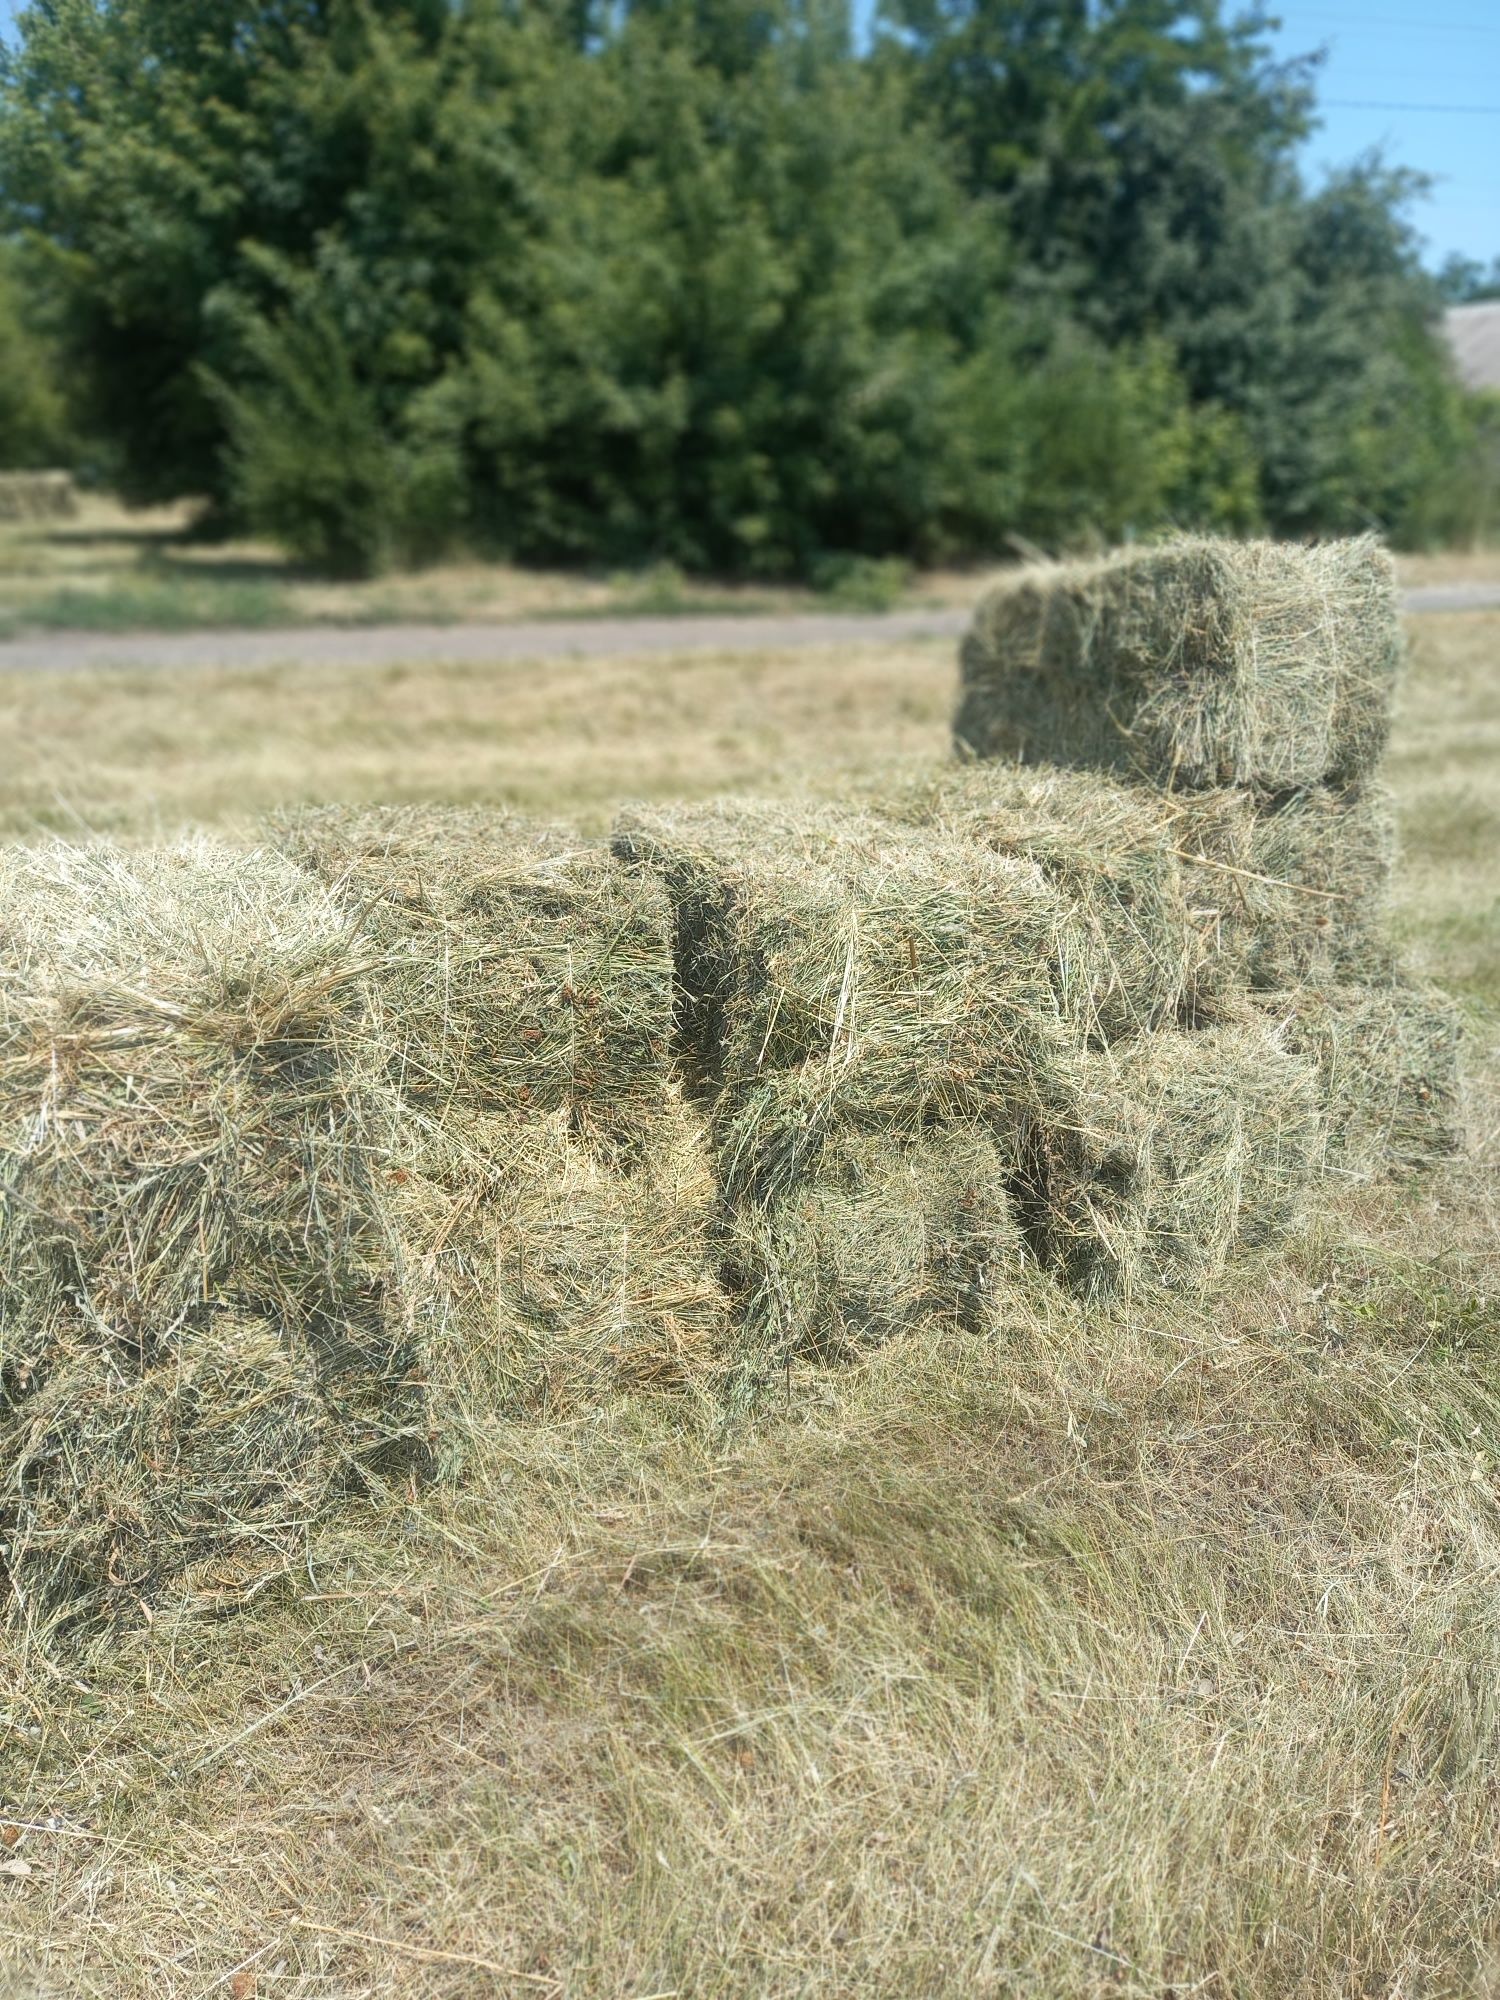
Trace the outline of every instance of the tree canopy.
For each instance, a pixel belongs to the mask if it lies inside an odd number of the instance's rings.
[[[1053,546],[1181,523],[1426,532],[1434,483],[1464,446],[1463,401],[1446,377],[1406,210],[1411,184],[1369,162],[1310,192],[1292,162],[1312,109],[1310,70],[1271,63],[1256,19],[1228,20],[1215,0],[892,0],[861,47],[842,0],[246,0],[42,0],[22,15],[0,77],[0,183],[9,234],[32,245],[85,427],[135,498],[196,493],[326,565],[356,571],[461,543],[530,558],[620,561],[647,556],[749,574],[808,573],[834,552],[931,558],[991,554],[1017,536]]]

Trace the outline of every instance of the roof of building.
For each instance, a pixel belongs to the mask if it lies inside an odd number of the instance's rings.
[[[1473,390],[1500,390],[1500,300],[1451,307],[1444,313],[1444,331],[1453,354],[1457,373],[1466,387]]]

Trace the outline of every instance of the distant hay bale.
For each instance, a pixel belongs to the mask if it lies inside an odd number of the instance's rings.
[[[831,807],[791,809],[732,802],[724,806],[627,813],[617,821],[613,842],[621,857],[660,876],[675,907],[680,1029],[703,1080],[735,1096],[768,1075],[816,1060],[875,1113],[894,1119],[955,1117],[1019,1088],[1042,1044],[1059,1031],[1054,974],[1062,951],[1060,906],[1036,866],[931,833],[911,834],[871,815]]]
[[[953,725],[959,746],[970,753],[1120,771],[1169,789],[1239,787],[1269,792],[1348,782],[1373,773],[1385,749],[1400,648],[1391,560],[1369,537],[1316,547],[1189,538],[1120,553],[1098,563],[1037,567],[999,584],[980,604],[962,648],[962,699]]]
[[[1336,985],[1265,996],[1261,1004],[1288,1044],[1315,1065],[1327,1123],[1327,1162],[1331,1172],[1354,1179],[1433,1165],[1462,1149],[1462,1019],[1452,1001],[1432,988],[1394,976],[1380,986]]]
[[[1195,1032],[1162,1031],[1102,1052],[1077,1052],[1050,1079],[1051,1100],[1038,1114],[1024,1175],[1029,1223],[1045,1244],[1049,1263],[1072,1287],[1086,1295],[1131,1291],[1144,1282],[1199,1291],[1219,1281],[1234,1250],[1274,1242],[1297,1225],[1319,1156],[1321,1130],[1314,1070],[1263,1021],[1249,1020]]]
[[[509,1113],[568,1109],[578,1132],[615,1136],[655,1108],[667,1081],[673,1005],[670,912],[655,881],[621,866],[604,846],[583,841],[568,828],[544,827],[504,812],[435,807],[324,808],[281,816],[270,823],[277,844],[328,887],[360,932],[377,946],[385,1029],[404,1096],[431,1104],[463,1103]]]
[[[18,524],[74,518],[78,510],[78,496],[72,475],[65,470],[16,471],[0,473],[0,524]]]
[[[426,1439],[410,1344],[386,1294],[395,1256],[382,1191],[405,1158],[395,1108],[368,1040],[360,957],[331,898],[274,857],[196,844],[152,857],[59,846],[0,854],[0,1531],[13,1605],[38,1626],[150,1595],[161,1575],[208,1553],[284,1560],[311,1515],[334,1491],[421,1460]]]
[[[921,1318],[938,1316],[968,1327],[983,1325],[1000,1285],[1023,1261],[1026,1247],[1007,1194],[1011,1164],[991,1132],[976,1120],[900,1134],[863,1123],[860,1103],[845,1106],[817,1067],[776,1077],[750,1094],[722,1133],[719,1151],[727,1213],[726,1264],[731,1287],[741,1298],[742,1343],[748,1356],[770,1363],[793,1356],[847,1360],[908,1330]]]

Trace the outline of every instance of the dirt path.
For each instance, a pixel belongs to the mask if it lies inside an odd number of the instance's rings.
[[[101,668],[252,667],[289,662],[383,665],[408,662],[483,663],[570,657],[610,658],[695,652],[790,651],[817,646],[957,638],[969,623],[967,610],[939,610],[884,613],[552,619],[489,624],[337,626],[106,635],[63,631],[0,643],[0,671],[51,672]],[[1411,613],[1500,608],[1500,584],[1433,586],[1404,592],[1402,608]]]

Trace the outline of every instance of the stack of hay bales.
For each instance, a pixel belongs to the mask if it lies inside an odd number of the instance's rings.
[[[624,1384],[678,1386],[691,1381],[719,1342],[724,1301],[707,1259],[707,1225],[715,1194],[699,1123],[684,1105],[671,1068],[674,986],[669,903],[658,886],[566,828],[537,826],[503,813],[436,807],[317,810],[272,822],[273,838],[333,896],[373,960],[368,982],[388,1078],[419,1148],[419,1172],[398,1191],[397,1212],[422,1211],[405,1232],[422,1245],[423,1347],[435,1402],[450,1411],[555,1412]],[[461,1434],[450,1427],[442,1449],[461,1452]]]
[[[463,1464],[493,1425],[641,1384],[684,1386],[722,1350],[723,1297],[706,1257],[713,1188],[699,1133],[669,1079],[671,959],[664,904],[608,857],[502,822],[327,817],[278,829],[285,854],[196,843],[142,855],[60,845],[0,856],[0,1551],[10,1611],[41,1633],[115,1613],[133,1621],[169,1587],[231,1591],[288,1562],[310,1522],[341,1495]],[[420,848],[421,886],[405,871]]]
[[[208,1558],[246,1573],[286,1560],[306,1522],[337,1492],[420,1463],[427,1441],[414,1351],[388,1297],[398,1258],[384,1190],[410,1164],[397,1110],[368,1033],[361,958],[333,901],[276,857],[198,844],[136,859],[102,847],[6,851],[0,861],[0,1540],[9,1607],[37,1630],[151,1597],[161,1582]]]
[[[730,803],[624,814],[615,826],[615,852],[664,886],[674,902],[680,1035],[691,1072],[708,1099],[722,1201],[725,1268],[752,1351],[828,1355],[882,1340],[928,1311],[970,1321],[982,1313],[1003,1269],[1020,1262],[1022,1235],[1010,1198],[1035,1077],[1063,1042],[1056,984],[1072,953],[1064,910],[1035,865],[851,809]]]
[[[986,1312],[1003,1274],[1034,1258],[1082,1291],[1212,1283],[1236,1245],[1274,1239],[1299,1215],[1320,1139],[1313,1066],[1272,1023],[1235,1005],[1244,971],[1217,913],[1196,902],[1173,810],[1153,795],[1073,775],[969,773],[929,777],[863,810],[744,802],[625,814],[615,825],[616,852],[665,883],[676,912],[680,1033],[709,1098],[726,1230],[726,1272],[755,1347],[824,1355],[881,1340],[933,1310],[972,1324]],[[1213,1008],[1226,1017],[1213,1032],[1199,1032]]]
[[[174,1578],[229,1589],[287,1563],[310,1521],[341,1495],[471,1464],[500,1427],[635,1388],[761,1379],[794,1356],[845,1358],[932,1316],[980,1329],[1029,1264],[1086,1296],[1217,1283],[1232,1256],[1293,1228],[1317,1177],[1421,1164],[1457,1144],[1457,1021],[1446,1003],[1403,978],[1382,935],[1393,821],[1378,775],[1397,648],[1388,565],[1366,541],[1314,552],[1195,543],[1019,578],[984,602],[965,650],[960,740],[989,754],[853,806],[730,803],[623,814],[609,849],[499,814],[436,809],[322,810],[276,820],[260,852],[197,842],[138,856],[99,846],[0,853],[0,1570],[12,1611],[39,1633],[152,1604]]]
[[[1391,564],[1370,539],[1315,548],[1186,540],[1082,566],[1049,566],[1021,573],[983,600],[964,645],[956,739],[962,752],[1084,769],[1130,780],[1140,813],[1157,816],[1181,864],[1187,906],[1212,913],[1216,966],[1230,972],[1196,1017],[1214,1019],[1255,1008],[1286,1048],[1316,1065],[1327,1128],[1326,1164],[1355,1176],[1444,1156],[1457,1146],[1457,1019],[1447,1002],[1402,977],[1384,935],[1385,900],[1395,851],[1394,813],[1378,778],[1401,649]],[[1009,811],[1030,773],[998,765],[993,785]]]

